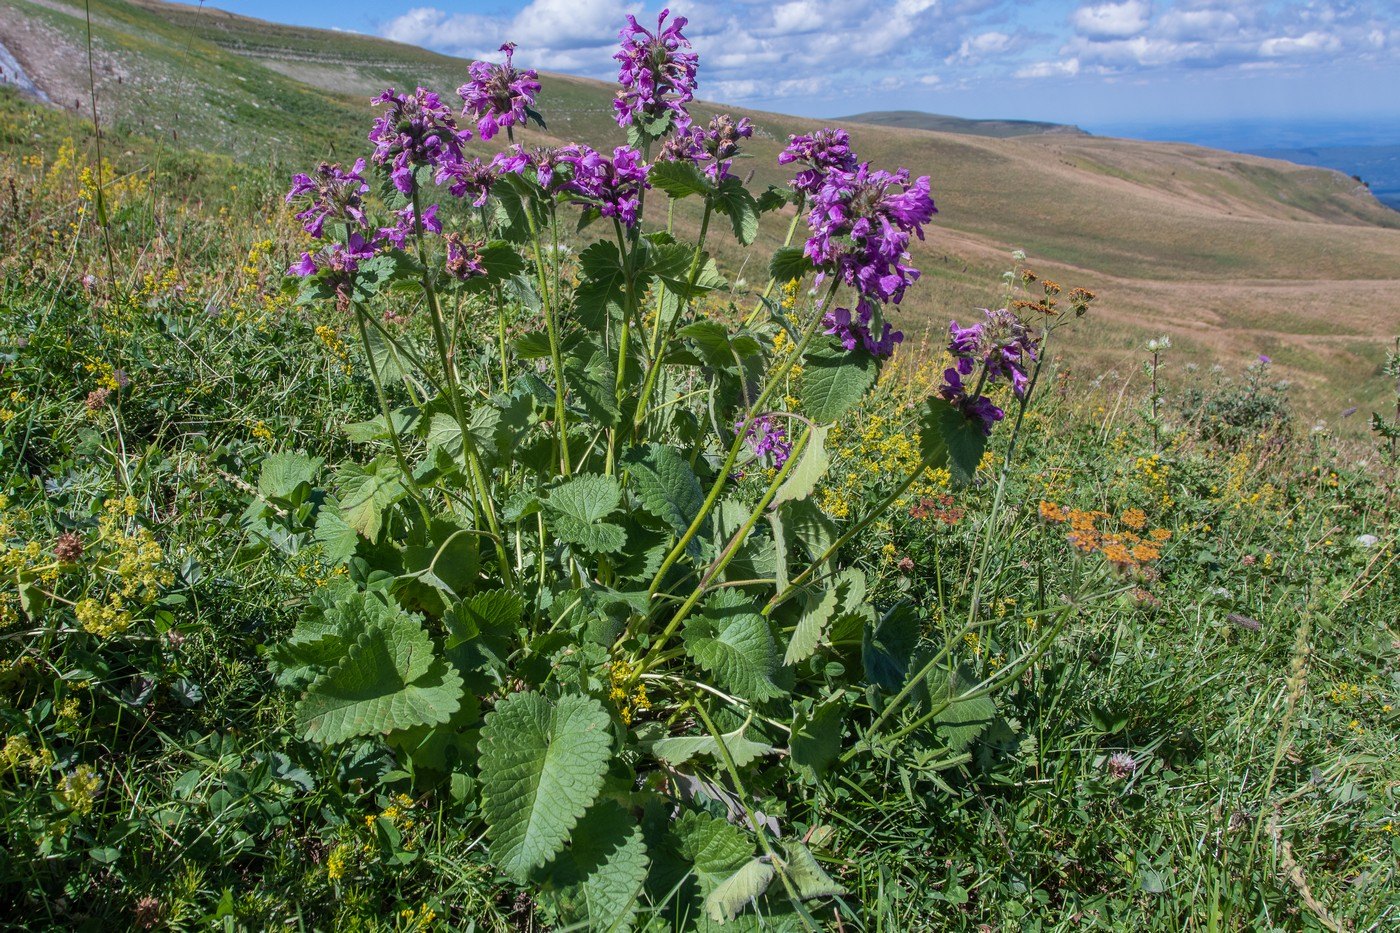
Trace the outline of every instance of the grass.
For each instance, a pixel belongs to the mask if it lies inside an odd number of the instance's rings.
[[[1384,294],[1382,228],[1253,218],[1290,246],[1294,223],[1345,247],[1347,229],[1382,244],[1349,260],[1372,291],[1336,310],[1356,337],[1321,344],[1299,307],[1273,322],[1267,309],[1303,292],[1321,303],[1336,283],[1124,280],[1124,306],[1145,308],[1165,294],[1196,346],[1168,352],[1155,435],[1137,323],[1120,308],[1095,309],[1054,363],[1052,389],[1029,417],[1004,510],[993,522],[992,489],[1006,449],[996,445],[977,485],[954,500],[912,498],[861,543],[883,600],[906,595],[924,609],[924,634],[935,637],[967,608],[966,566],[983,535],[1017,558],[982,583],[992,619],[962,650],[970,670],[993,671],[1033,637],[1054,594],[1095,578],[1116,595],[1083,603],[1049,653],[997,701],[1001,724],[969,741],[965,759],[882,753],[869,768],[847,770],[776,816],[802,834],[849,893],[821,908],[832,929],[1390,929],[1400,912],[1396,734],[1400,673],[1397,466],[1370,442],[1309,430],[1311,411],[1277,377],[1352,369],[1346,392],[1383,399],[1371,307]],[[373,745],[332,753],[299,740],[292,728],[292,697],[275,686],[262,656],[334,574],[314,546],[291,553],[247,519],[265,455],[297,450],[335,462],[368,449],[342,429],[377,412],[372,386],[345,319],[288,301],[279,278],[301,241],[280,207],[280,167],[253,166],[114,131],[109,177],[129,178],[103,235],[88,181],[81,120],[39,109],[0,93],[0,462],[5,494],[0,626],[0,920],[14,928],[184,927],[374,929],[539,929],[550,921],[540,904],[493,872],[476,821],[443,792],[402,801],[374,790],[389,764]],[[971,162],[984,145],[1002,182],[1047,164],[1064,140],[999,144],[931,136],[951,187],[944,201],[957,234],[937,234],[921,257],[927,305],[959,318],[996,297],[1003,260],[990,243],[1017,229],[1013,203],[1053,223],[1049,193],[981,196],[1008,213],[971,218]],[[928,391],[943,363],[937,348],[911,354],[834,439],[827,508],[877,495],[909,448],[908,402]],[[131,630],[99,639],[76,630],[71,608],[41,595],[109,585],[143,527],[159,546],[128,572],[157,574],[159,586]],[[1159,556],[1110,567],[1102,550],[1074,547],[1054,508],[1093,512],[1095,527],[1169,531]],[[1133,248],[1146,264],[1171,265],[1165,231],[1139,230],[1065,283],[1091,286]],[[1218,355],[1221,335],[1248,332],[1247,349],[1287,346],[1298,356],[1280,372]],[[1097,234],[1069,229],[1036,239],[1075,258]],[[86,561],[59,562],[54,548],[67,531],[87,541]],[[1190,202],[1163,221],[1196,211],[1231,231],[1233,224]],[[1112,212],[1084,222],[1098,231],[1127,220]],[[891,135],[861,139],[884,152],[903,144]],[[422,319],[412,319],[405,339],[426,340]],[[1192,360],[1216,358],[1223,370],[1191,369]],[[268,28],[258,47],[292,40]],[[1104,158],[1112,144],[1081,142]]]

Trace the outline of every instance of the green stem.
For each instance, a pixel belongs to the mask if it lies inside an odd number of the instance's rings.
[[[785,462],[772,481],[744,524],[736,533],[658,638],[652,645],[639,666],[639,673],[644,673],[661,660],[657,656],[687,617],[707,590],[709,582],[720,574],[733,558],[773,499],[787,477],[799,461],[812,435],[813,426],[809,423],[803,434]]]
[[[737,432],[733,442],[707,497],[698,513],[680,539],[667,556],[649,588],[649,599],[656,595],[667,573],[696,535],[719,499],[744,443],[744,432]],[[773,371],[758,398],[748,409],[744,418],[746,422],[762,409],[796,362],[801,358],[823,322],[822,309],[830,304],[839,285],[839,279],[834,279],[823,303],[817,308],[812,321],[786,360]]]
[[[377,399],[384,418],[398,465],[424,521],[425,527],[431,523],[431,517],[424,500],[423,494],[416,481],[407,461],[378,368],[369,344],[368,332],[365,320],[366,313],[360,303],[356,302],[352,305],[358,325]]]
[[[766,287],[760,299],[743,323],[744,328],[751,326],[764,306],[765,301],[771,297],[772,291],[777,281],[770,277]],[[783,245],[785,247],[790,246],[793,239],[797,225],[802,216],[806,201],[806,195],[804,191],[800,196],[793,218],[790,223]]]
[[[650,399],[655,389],[661,367],[663,349],[689,306],[690,298],[696,283],[704,254],[703,250],[712,213],[711,203],[707,200],[705,205],[697,243],[687,278],[686,296],[673,319],[665,324],[663,337],[663,306],[660,295],[662,290],[658,288],[657,317],[653,329],[651,348],[651,358],[640,396],[634,421],[635,428],[639,429],[644,425]]]
[[[542,255],[538,225],[534,216],[533,205],[526,202],[523,206],[533,246],[538,284],[550,347],[555,386],[555,423],[560,453],[561,472],[566,476],[572,472],[571,468],[567,429],[565,398],[565,382],[557,323],[555,319],[552,297],[549,290]],[[557,263],[557,230],[551,205],[551,229],[555,230],[556,242],[555,258]]]

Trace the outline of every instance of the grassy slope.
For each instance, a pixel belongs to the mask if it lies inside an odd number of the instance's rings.
[[[929,279],[904,308],[903,325],[913,336],[996,300],[984,284],[995,280],[1010,248],[1025,248],[1040,274],[1098,291],[1102,326],[1085,335],[1073,353],[1099,367],[1122,364],[1149,334],[1169,333],[1185,358],[1234,365],[1265,352],[1307,388],[1316,415],[1378,403],[1347,374],[1374,374],[1384,341],[1400,326],[1400,315],[1382,309],[1400,278],[1400,219],[1339,173],[1182,145],[1051,134],[1002,139],[855,124],[851,130],[863,157],[932,175],[941,214],[914,256]],[[463,79],[465,61],[365,36],[281,26],[193,7],[105,0],[93,5],[99,100],[105,116],[118,126],[289,168],[322,157],[352,157],[366,125],[365,96],[386,85],[425,84],[447,92]],[[0,35],[55,100],[86,100],[83,6],[68,0],[19,0],[0,14]],[[547,74],[540,107],[551,124],[547,139],[531,133],[528,142],[578,140],[605,147],[622,141],[608,117],[609,86],[584,79]],[[749,148],[757,184],[784,182],[774,158],[789,134],[819,126],[816,120],[737,110],[751,116],[759,130]],[[785,220],[772,218],[767,233],[780,238]],[[730,269],[753,280],[761,272]],[[718,108],[699,105],[702,118]]]
[[[860,123],[910,129],[916,129],[1000,138],[1047,133],[1082,135],[1083,131],[1075,126],[1040,121],[1018,120],[970,119],[910,110],[876,111],[831,118],[838,123]]]

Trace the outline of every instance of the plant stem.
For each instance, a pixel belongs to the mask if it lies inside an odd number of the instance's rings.
[[[426,527],[432,522],[420,488],[407,461],[387,397],[369,341],[368,330],[365,320],[367,314],[359,302],[353,302],[353,308],[364,347],[371,378],[390,438],[397,462],[415,502],[419,508]]]
[[[802,216],[806,201],[806,195],[804,191],[799,197],[795,212],[788,229],[783,243],[784,247],[790,246],[793,239],[797,225]],[[744,328],[751,326],[758,316],[764,305],[764,301],[769,298],[777,281],[771,276],[760,299],[743,323]]]
[[[560,345],[552,298],[547,282],[538,226],[534,216],[533,204],[522,203],[532,241],[541,300],[550,347],[555,386],[555,424],[560,452],[561,472],[566,476],[572,472],[571,467],[567,430],[565,396],[565,380],[560,349]],[[553,206],[551,204],[551,230],[556,229]],[[557,237],[555,259],[557,264]]]

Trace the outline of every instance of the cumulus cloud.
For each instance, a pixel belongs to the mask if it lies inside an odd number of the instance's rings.
[[[1091,39],[1122,39],[1138,35],[1147,27],[1151,14],[1151,5],[1145,0],[1126,0],[1120,3],[1107,3],[1079,8],[1071,15],[1071,21],[1079,34]]]

